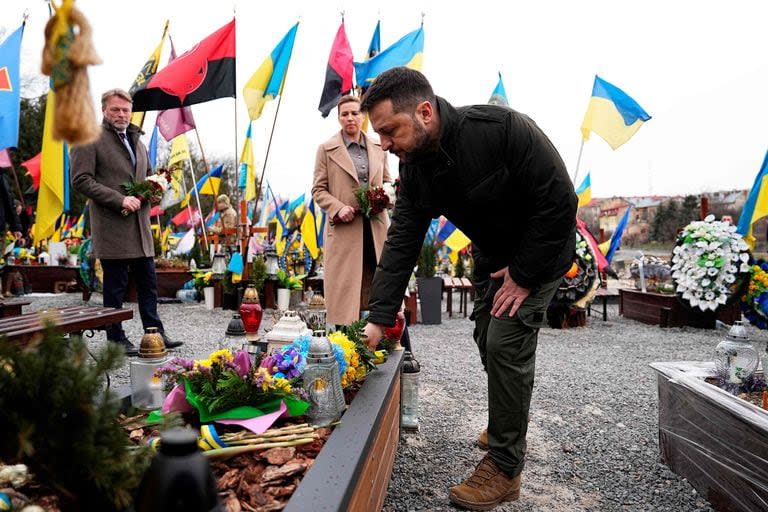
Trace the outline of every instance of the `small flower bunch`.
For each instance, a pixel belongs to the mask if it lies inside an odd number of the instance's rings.
[[[293,389],[292,382],[284,377],[273,375],[265,368],[252,366],[248,352],[240,351],[234,354],[225,348],[211,353],[207,359],[197,360],[174,358],[165,366],[156,371],[155,377],[166,377],[171,383],[184,385],[188,402],[197,408],[200,413],[205,415],[218,414],[240,406],[249,406],[258,407],[276,399],[295,400],[297,396]]]
[[[306,366],[306,354],[302,354],[298,347],[293,345],[289,345],[281,351],[278,351],[262,359],[260,366],[265,369],[273,376],[286,379],[294,379],[299,377]]]
[[[262,360],[261,367],[267,369],[271,375],[276,377],[281,376],[288,378],[294,378],[301,375],[306,367],[306,361],[311,341],[310,335],[305,335],[298,338],[291,344]],[[340,331],[336,331],[328,336],[334,351],[334,355],[338,364],[342,387],[347,388],[352,382],[362,379],[368,371],[364,359],[360,354],[356,345],[348,336]]]
[[[678,237],[672,258],[672,277],[675,283],[677,294],[694,308],[698,308],[702,311],[710,310],[715,311],[732,297],[750,271],[748,246],[736,231],[736,226],[726,222],[714,221],[714,216],[710,215],[702,221],[695,221],[686,226]]]
[[[145,180],[137,182],[133,181],[123,183],[121,186],[127,195],[138,198],[142,203],[159,204],[165,192],[172,181],[171,171],[167,169],[159,169],[156,174],[148,176]],[[124,209],[121,212],[124,217],[132,212]]]
[[[303,280],[306,276],[306,274],[298,276],[291,275],[281,268],[278,271],[276,275],[278,282],[278,287],[287,289],[292,290],[303,290]]]
[[[342,387],[346,388],[350,384],[365,377],[367,370],[357,350],[355,343],[348,338],[347,335],[340,331],[330,333],[328,337],[332,344],[341,348],[343,352],[346,368],[345,372],[341,376]]]
[[[200,271],[193,272],[193,281],[195,289],[200,293],[202,293],[203,288],[213,286],[213,271],[204,272]]]
[[[357,189],[355,193],[359,205],[357,211],[369,219],[374,217],[385,210],[394,206],[396,196],[394,187],[389,183],[384,183],[384,186],[372,187],[365,186]]]
[[[749,320],[751,324],[763,330],[768,329],[768,262],[761,260],[752,260],[750,268],[750,277],[748,287],[746,292],[741,298],[740,305],[745,317]]]

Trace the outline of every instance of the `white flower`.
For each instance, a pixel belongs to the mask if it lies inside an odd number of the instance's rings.
[[[715,220],[715,216],[711,214],[706,217],[705,216],[704,222],[707,223],[711,223]]]
[[[749,272],[750,268],[750,266],[746,263],[742,263],[740,267],[740,272]]]
[[[707,301],[712,301],[715,297],[715,293],[711,291],[707,291],[704,296]]]
[[[706,287],[710,285],[711,284],[711,280],[707,278],[705,278],[701,280],[701,285],[702,287]]]
[[[710,276],[714,276],[718,274],[719,272],[720,271],[716,268],[713,267],[708,269],[707,274]]]
[[[382,187],[389,200],[390,206],[394,206],[396,199],[395,189],[392,184],[388,182],[384,182]]]
[[[735,276],[731,275],[732,274],[728,274],[724,276],[724,281],[727,283],[734,283],[735,281]]]

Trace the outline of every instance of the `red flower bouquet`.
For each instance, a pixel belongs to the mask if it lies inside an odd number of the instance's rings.
[[[160,202],[172,179],[170,170],[165,169],[159,169],[156,174],[149,176],[143,181],[136,182],[134,181],[123,183],[121,186],[127,195],[138,198],[143,203],[148,202],[154,205]],[[124,209],[122,215],[127,216],[130,212]]]
[[[385,210],[394,206],[394,189],[390,183],[384,183],[384,186],[374,187],[361,187],[355,191],[359,206],[357,210],[367,218],[372,218]]]

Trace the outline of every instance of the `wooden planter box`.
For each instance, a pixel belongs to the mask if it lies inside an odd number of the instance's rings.
[[[158,297],[169,298],[175,298],[178,290],[188,281],[193,278],[189,270],[167,269],[156,269],[157,285]],[[129,278],[128,286],[126,292],[125,302],[137,302],[137,297],[136,286],[132,278]]]
[[[661,460],[676,473],[684,477],[719,511],[749,511],[764,510],[768,499],[768,468],[765,463],[768,456],[768,412],[734,396],[703,380],[714,375],[714,363],[660,362],[649,365],[657,371],[659,400],[659,444]]]
[[[381,510],[391,477],[400,434],[400,370],[404,351],[389,353],[388,360],[367,376],[365,382],[344,414],[340,424],[336,426],[312,465],[304,476],[284,509],[285,512],[328,511],[341,511],[366,512]],[[130,408],[130,388],[123,387],[116,391],[125,409]]]
[[[79,274],[79,267],[73,266],[49,265],[7,265],[4,270],[3,290],[8,290],[8,279],[11,273],[18,271],[23,275],[26,284],[30,286],[32,292],[41,293],[48,293],[67,292],[66,284],[75,281],[80,291],[84,290],[84,286]]]
[[[379,365],[377,370],[368,375],[364,384],[343,416],[341,424],[336,427],[311,467],[305,475],[285,508],[284,512],[329,511],[354,511],[367,512],[380,510],[386,495],[399,442],[400,426],[400,367],[404,351],[390,353],[387,363]]]
[[[711,329],[715,327],[715,319],[730,324],[741,319],[741,312],[737,303],[722,307],[718,312],[703,312],[686,307],[676,295],[648,292],[644,293],[638,290],[624,288],[619,290],[619,313],[627,318],[662,327],[675,327],[688,326]]]

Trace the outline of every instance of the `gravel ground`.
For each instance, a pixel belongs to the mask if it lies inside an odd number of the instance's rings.
[[[520,501],[496,508],[505,511],[572,511],[576,510],[625,511],[711,511],[709,504],[685,481],[659,462],[656,374],[647,364],[655,361],[708,360],[722,333],[682,327],[664,330],[618,317],[616,306],[609,306],[609,321],[603,322],[599,314],[588,318],[588,327],[562,330],[541,329],[537,357],[537,371],[528,438],[529,450]],[[445,316],[440,326],[417,325],[410,329],[415,354],[421,366],[421,432],[402,436],[384,511],[455,510],[447,500],[448,487],[467,478],[484,454],[473,444],[487,422],[486,381],[471,334],[473,325],[468,319]],[[208,311],[200,304],[160,304],[159,311],[169,336],[186,342],[172,354],[187,357],[202,356],[215,349],[232,312]],[[79,294],[27,296],[34,302],[24,312],[81,304]],[[127,336],[137,344],[142,332],[134,303],[135,320],[125,323]],[[128,385],[128,364],[111,376],[113,388]],[[100,331],[88,342],[94,349],[104,345],[105,335]],[[95,294],[91,303],[101,304],[101,297]],[[265,326],[272,321],[265,314]]]

